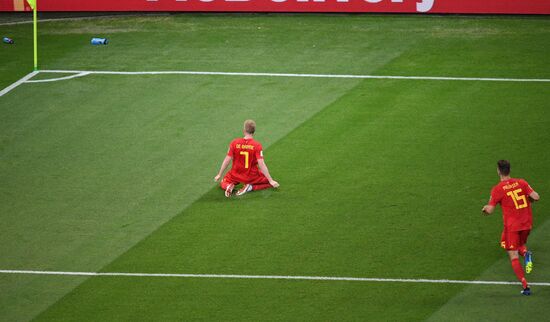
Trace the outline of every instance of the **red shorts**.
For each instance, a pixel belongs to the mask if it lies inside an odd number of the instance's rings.
[[[501,243],[501,247],[507,250],[517,250],[521,247],[525,245],[527,242],[528,237],[530,233],[530,230],[514,231],[509,232],[505,230],[502,232]]]
[[[232,184],[236,185],[240,183],[247,184],[257,185],[260,184],[265,184],[269,183],[269,180],[261,173],[258,174],[258,176],[252,177],[242,178],[238,178],[232,175],[231,172],[227,172],[222,181],[222,185],[225,181],[225,183]]]

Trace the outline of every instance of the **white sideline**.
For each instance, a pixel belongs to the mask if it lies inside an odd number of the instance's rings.
[[[80,74],[85,73],[89,74],[112,75],[211,75],[234,76],[249,76],[272,77],[294,77],[317,78],[338,78],[361,79],[388,79],[411,80],[429,80],[452,81],[480,81],[503,82],[550,82],[550,79],[510,78],[496,78],[474,77],[418,76],[364,75],[350,75],[328,74],[310,74],[288,73],[266,73],[244,72],[219,72],[197,71],[138,71],[134,72],[120,71],[90,71],[68,70],[41,70],[42,73],[69,73]]]
[[[520,285],[520,282],[498,281],[457,280],[439,279],[411,279],[389,278],[371,278],[349,277],[313,276],[290,276],[268,275],[243,275],[221,274],[176,274],[154,273],[135,273],[113,272],[75,272],[53,271],[17,270],[0,270],[0,274],[21,274],[44,275],[86,276],[102,276],[143,277],[168,277],[191,278],[207,278],[230,279],[264,279],[287,280],[304,280],[327,281],[348,281],[371,282],[384,282],[407,283],[425,283],[448,284],[471,284],[494,285]],[[550,282],[535,282],[529,284],[535,286],[550,286]]]
[[[30,79],[39,73],[38,71],[33,71],[14,83],[4,89],[0,91],[0,97],[1,97],[17,87],[23,83],[27,82]]]

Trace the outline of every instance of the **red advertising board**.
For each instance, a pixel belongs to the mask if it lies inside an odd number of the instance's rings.
[[[357,13],[376,12],[399,13],[441,13],[506,14],[550,14],[550,0],[37,0],[39,11],[145,11],[232,12],[344,12]],[[0,11],[11,11],[30,10],[25,0],[0,0]]]

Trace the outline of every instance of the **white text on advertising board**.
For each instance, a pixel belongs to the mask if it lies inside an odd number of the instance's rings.
[[[311,2],[316,3],[320,3],[333,2],[345,4],[350,2],[353,0],[271,0],[272,2],[279,3],[287,3],[291,2],[306,3]],[[416,8],[417,12],[429,12],[433,8],[435,0],[416,0]],[[254,0],[175,0],[175,2],[187,2],[196,1],[205,3],[225,1],[226,2],[254,2]],[[359,0],[372,4],[381,4],[390,2],[393,3],[402,3],[406,0]],[[160,0],[145,0],[148,2],[157,2]]]

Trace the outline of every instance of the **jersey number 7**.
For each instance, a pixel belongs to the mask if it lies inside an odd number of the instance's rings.
[[[245,157],[245,168],[248,169],[249,167],[249,152],[247,151],[240,151],[240,155],[244,155]]]

